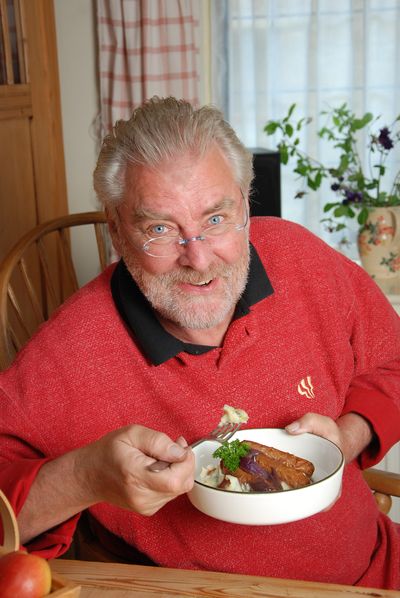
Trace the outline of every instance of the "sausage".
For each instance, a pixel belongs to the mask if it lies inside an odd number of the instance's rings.
[[[314,465],[309,461],[286,452],[254,442],[255,441],[244,440],[243,442],[249,446],[251,450],[255,451],[257,463],[266,471],[270,473],[272,477],[270,486],[268,488],[269,491],[282,489],[280,482],[286,483],[289,487],[294,489],[304,487],[311,483],[311,477],[314,471]],[[238,478],[241,484],[247,484],[255,490],[260,482],[259,476],[254,475],[238,467],[234,472],[228,472],[221,461],[221,468],[224,474],[232,475]]]
[[[289,468],[293,468],[304,473],[307,477],[311,477],[314,472],[314,465],[309,461],[286,452],[254,442],[255,441],[244,440],[243,442],[248,445],[252,449],[258,451],[267,457],[272,461],[277,461],[280,466],[284,466]]]

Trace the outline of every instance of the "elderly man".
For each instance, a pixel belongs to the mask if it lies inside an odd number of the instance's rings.
[[[377,462],[400,437],[400,320],[373,281],[357,266],[301,227],[274,217],[249,220],[249,197],[252,175],[251,157],[218,111],[208,107],[195,110],[183,100],[153,98],[134,111],[130,120],[117,122],[112,134],[104,140],[94,178],[96,191],[107,212],[112,240],[121,260],[74,295],[31,340],[0,380],[2,410],[0,484],[15,507],[23,541],[29,549],[47,557],[60,555],[70,544],[80,512],[87,510],[97,534],[139,553],[150,562],[169,567],[195,568],[393,588],[400,588],[400,528],[378,511],[360,470]],[[247,410],[253,427],[286,427],[289,433],[314,432],[340,445],[346,458],[342,495],[331,509],[300,521],[278,526],[241,526],[212,520],[193,508],[185,495],[193,484],[194,458],[187,444],[215,427],[225,403]],[[156,472],[149,467],[157,458],[170,462],[169,468]]]

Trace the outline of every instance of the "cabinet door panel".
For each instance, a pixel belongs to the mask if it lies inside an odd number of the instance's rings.
[[[37,222],[34,175],[31,151],[32,145],[29,118],[0,120],[0,167],[1,171],[0,180],[1,197],[0,206],[0,255],[4,256],[17,239],[34,226]]]

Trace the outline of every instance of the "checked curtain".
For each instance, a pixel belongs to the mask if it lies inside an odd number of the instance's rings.
[[[99,56],[102,137],[110,131],[116,120],[129,118],[133,109],[144,100],[154,95],[158,95],[163,97],[172,95],[199,104],[199,17],[200,3],[196,0],[97,0],[97,25]]]

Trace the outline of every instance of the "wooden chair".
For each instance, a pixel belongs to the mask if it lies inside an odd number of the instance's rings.
[[[0,265],[0,370],[8,367],[21,347],[26,343],[41,323],[48,319],[52,312],[79,287],[71,246],[72,228],[87,226],[97,248],[99,259],[99,271],[104,269],[107,264],[108,235],[105,214],[101,212],[88,212],[63,216],[40,224],[23,236],[8,253]]]
[[[379,470],[375,468],[370,468],[363,472],[364,477],[374,494],[379,510],[388,515],[392,505],[392,498],[396,497],[400,498],[400,474]]]

